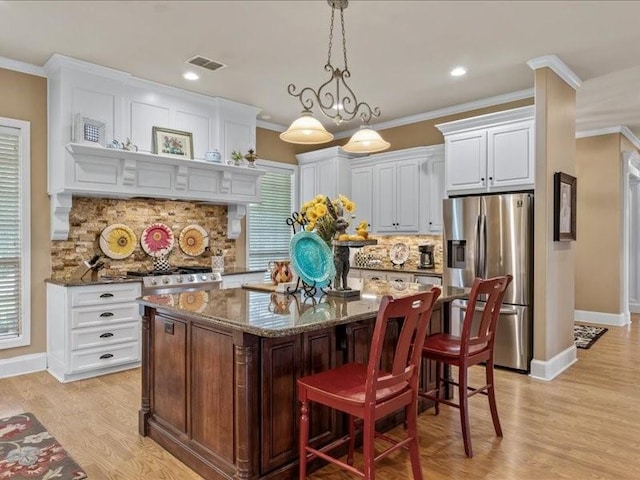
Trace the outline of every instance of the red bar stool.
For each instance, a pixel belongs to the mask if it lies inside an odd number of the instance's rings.
[[[417,437],[417,394],[421,349],[413,346],[423,344],[434,304],[440,293],[440,289],[434,287],[431,291],[396,299],[389,296],[383,297],[378,313],[374,330],[368,364],[351,363],[323,372],[298,379],[298,398],[301,404],[299,448],[300,452],[299,479],[306,479],[306,463],[318,457],[337,465],[367,480],[373,480],[375,476],[374,462],[401,448],[409,449],[414,479],[422,480]],[[320,449],[309,447],[309,402],[316,402],[346,413],[349,417],[349,435]],[[407,437],[399,441],[375,432],[375,420],[402,408],[406,411]],[[380,371],[380,364],[387,324],[390,318],[404,318],[395,350],[391,372]],[[353,453],[355,441],[355,419],[362,419],[364,469],[360,470],[353,466]],[[349,451],[346,463],[328,454],[334,448],[344,444],[348,439]],[[375,436],[392,445],[376,456],[374,448]]]
[[[470,434],[468,410],[468,398],[478,393],[487,394],[494,427],[497,436],[502,437],[502,432],[496,406],[493,369],[494,365],[494,349],[495,331],[505,291],[512,279],[510,275],[484,280],[476,277],[469,295],[469,300],[463,322],[461,336],[457,337],[442,333],[431,335],[426,338],[422,352],[424,358],[436,361],[436,385],[434,389],[424,392],[418,392],[420,396],[435,401],[435,415],[439,414],[439,403],[443,403],[460,409],[460,414],[465,452],[468,457],[473,457]],[[485,361],[486,369],[486,384],[478,388],[468,386],[468,367]],[[449,384],[458,385],[459,403],[440,398],[440,387]],[[442,370],[444,364],[458,366],[458,383],[443,377]],[[488,295],[483,309],[479,311],[477,304],[481,295]],[[482,312],[478,323],[474,322],[474,314]]]

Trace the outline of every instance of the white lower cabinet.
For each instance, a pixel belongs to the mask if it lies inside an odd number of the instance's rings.
[[[249,284],[264,283],[264,279],[265,273],[263,270],[258,272],[251,272],[239,274],[222,274],[222,289],[237,288],[241,287],[245,284]]]
[[[83,379],[140,366],[141,354],[140,339],[141,335],[140,308],[135,300],[141,296],[141,282],[135,282],[75,286],[66,286],[47,283],[47,369],[58,381],[65,382]]]

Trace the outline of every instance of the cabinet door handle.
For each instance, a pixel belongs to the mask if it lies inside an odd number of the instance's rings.
[[[115,296],[111,293],[104,293],[100,295],[100,298],[111,298]]]
[[[99,315],[101,317],[111,317],[115,315],[111,312],[104,312]]]
[[[113,337],[114,335],[113,333],[109,332],[105,333],[104,333],[100,335],[100,338],[106,338]]]
[[[99,357],[101,359],[108,359],[113,357],[113,354],[109,353],[105,354],[104,354]]]

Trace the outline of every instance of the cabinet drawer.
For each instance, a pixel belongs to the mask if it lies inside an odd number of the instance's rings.
[[[139,306],[135,303],[123,303],[125,304],[110,305],[108,304],[103,306],[75,308],[71,309],[71,324],[72,328],[95,326],[99,326],[121,322],[130,322],[139,319]]]
[[[71,296],[71,307],[81,306],[98,305],[115,303],[132,301],[140,296],[140,283],[126,283],[124,284],[96,285],[77,287],[72,287]]]
[[[101,368],[119,364],[140,361],[139,344],[136,342],[127,343],[74,352],[71,355],[71,368],[72,372],[77,372]]]
[[[121,324],[94,328],[89,328],[77,329],[72,332],[71,348],[74,350],[86,348],[99,347],[118,343],[131,342],[138,342],[140,335],[140,325],[138,322],[125,324]]]

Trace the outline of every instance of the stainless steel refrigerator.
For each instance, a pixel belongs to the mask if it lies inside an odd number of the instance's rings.
[[[444,227],[444,284],[470,288],[475,277],[488,278],[509,274],[513,275],[513,280],[505,294],[497,326],[495,344],[495,364],[524,372],[529,372],[532,355],[532,320],[533,267],[532,256],[533,226],[533,195],[525,193],[477,196],[445,199],[443,207]],[[462,320],[466,311],[467,301],[454,301],[451,307],[451,329],[453,334],[459,334]],[[478,302],[476,309],[481,310],[485,306]]]

